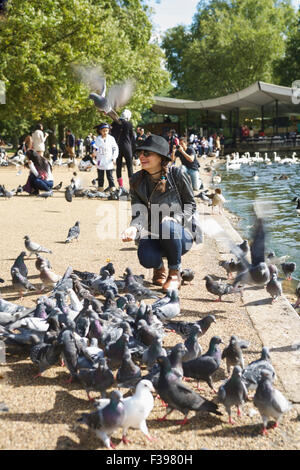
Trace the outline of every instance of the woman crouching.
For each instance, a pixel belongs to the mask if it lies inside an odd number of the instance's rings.
[[[53,180],[52,169],[50,164],[46,158],[40,155],[36,152],[31,149],[26,152],[27,162],[26,162],[30,172],[27,182],[23,189],[31,194],[38,194],[39,190],[46,191],[50,191],[53,186]]]

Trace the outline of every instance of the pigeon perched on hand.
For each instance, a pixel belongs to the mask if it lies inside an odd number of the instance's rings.
[[[83,413],[81,417],[76,421],[88,425],[88,427],[95,431],[97,436],[107,448],[114,449],[115,447],[111,441],[111,436],[117,429],[121,427],[125,417],[125,410],[123,397],[120,391],[116,390],[111,392],[109,403],[105,401],[105,405],[102,409],[101,404],[97,410],[91,413]]]
[[[65,243],[69,243],[73,240],[78,240],[78,239],[80,232],[80,222],[78,221],[69,229],[67,237],[65,241]]]
[[[218,400],[224,405],[229,417],[229,424],[235,424],[231,417],[231,406],[237,406],[237,413],[239,417],[241,414],[241,407],[246,400],[248,400],[248,394],[247,389],[242,379],[242,370],[239,365],[235,365],[232,373],[231,377],[224,382],[220,387],[218,391]]]
[[[267,434],[267,425],[270,418],[276,419],[274,424],[273,424],[272,428],[276,428],[283,414],[289,411],[293,407],[279,390],[275,389],[272,383],[272,373],[268,370],[262,369],[259,381],[257,387],[256,392],[253,399],[254,404],[258,409],[262,418],[263,422],[262,434]]]
[[[26,249],[30,252],[30,257],[32,253],[42,253],[40,252],[48,253],[52,254],[52,251],[42,246],[35,242],[31,241],[30,237],[26,235],[24,238],[25,240],[25,245]]]

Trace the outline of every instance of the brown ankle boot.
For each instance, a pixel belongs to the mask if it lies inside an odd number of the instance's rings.
[[[169,289],[174,290],[180,290],[181,286],[181,281],[180,270],[170,269],[169,268],[169,273],[167,279],[162,288],[163,292],[165,292]]]
[[[165,266],[163,265],[161,268],[153,270],[153,276],[152,283],[155,285],[159,286],[163,286],[167,278]]]

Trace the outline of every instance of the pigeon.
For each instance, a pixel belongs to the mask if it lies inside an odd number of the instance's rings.
[[[270,279],[272,279],[273,274],[276,274],[277,278],[278,276],[278,269],[276,265],[274,264],[268,264],[268,266],[270,274]]]
[[[237,243],[237,248],[240,250],[238,258],[242,258],[246,256],[249,253],[250,249],[248,240],[244,239],[242,243],[238,244]]]
[[[231,261],[221,261],[219,262],[219,266],[223,267],[226,271],[228,278],[228,279],[232,279],[232,273],[236,272],[239,273],[243,271],[244,271],[244,266],[240,261],[236,262],[232,259]]]
[[[126,291],[134,295],[137,300],[148,299],[154,298],[155,299],[159,298],[159,296],[138,282],[135,279],[131,269],[130,268],[126,268],[125,273],[126,271],[125,280],[125,285]]]
[[[286,277],[286,280],[292,280],[292,275],[296,269],[296,263],[292,262],[285,262],[281,264],[281,267],[283,272]]]
[[[217,281],[213,280],[213,278],[209,275],[207,275],[203,278],[206,282],[205,286],[208,291],[209,292],[214,295],[216,295],[219,297],[215,300],[217,301],[221,301],[222,300],[222,296],[230,294],[234,292],[232,285],[230,285],[221,281],[221,278]]]
[[[248,400],[248,392],[246,387],[242,379],[242,369],[239,365],[235,365],[232,373],[231,377],[224,382],[220,387],[218,391],[218,401],[224,405],[229,417],[229,424],[235,424],[231,417],[231,406],[237,406],[237,413],[239,417],[241,414],[241,407],[246,400]]]
[[[150,346],[144,351],[142,358],[142,362],[146,364],[147,368],[150,370],[156,361],[158,357],[163,356],[167,356],[166,350],[162,347],[162,339],[158,334],[154,339]]]
[[[236,277],[233,283],[233,288],[236,289],[240,285],[248,284],[251,285],[262,286],[268,283],[270,279],[270,273],[265,258],[265,241],[266,233],[264,228],[263,219],[256,217],[256,221],[254,225],[254,229],[253,240],[250,251],[251,253],[251,264],[244,257],[243,260],[245,270],[238,275]]]
[[[72,202],[75,190],[74,186],[75,185],[71,184],[67,186],[64,193],[66,201],[71,203]]]
[[[272,298],[272,303],[276,301],[282,294],[282,286],[281,282],[279,282],[276,273],[272,274],[272,275],[270,280],[266,286],[266,289]]]
[[[135,392],[131,397],[124,398],[125,417],[122,423],[122,441],[126,444],[131,442],[126,437],[129,428],[140,429],[150,442],[155,440],[150,436],[146,422],[146,420],[150,414],[154,406],[154,400],[151,392],[155,392],[152,383],[148,380],[143,379],[139,381],[136,387]]]
[[[49,286],[53,288],[61,278],[61,276],[57,274],[53,271],[48,268],[47,268],[45,264],[44,265],[42,264],[40,272],[40,278],[42,282],[41,291],[47,286],[49,287]]]
[[[185,341],[184,344],[186,351],[185,355],[183,357],[183,362],[187,362],[196,358],[200,356],[202,351],[202,349],[198,341],[198,337],[201,335],[202,331],[200,326],[196,323],[191,327],[190,335],[189,333],[189,335]]]
[[[289,255],[284,255],[280,257],[278,257],[276,256],[274,251],[272,251],[267,255],[267,259],[266,260],[268,265],[272,264],[279,265],[285,262],[289,257]]]
[[[235,366],[237,365],[244,369],[244,360],[242,352],[242,348],[244,348],[248,346],[244,341],[239,341],[239,339],[234,335],[232,335],[228,346],[224,348],[221,358],[225,359],[227,368],[227,373],[230,374],[231,366]]]
[[[69,243],[73,240],[78,240],[78,239],[80,232],[80,222],[78,221],[69,229],[67,237],[65,241],[65,243]]]
[[[4,197],[9,199],[13,197],[14,195],[15,197],[16,191],[17,190],[12,190],[10,191],[6,189],[4,185],[2,185],[3,191],[3,195]]]
[[[170,298],[169,302],[164,304],[164,305],[154,307],[152,304],[152,309],[153,313],[157,316],[160,321],[164,322],[169,320],[180,315],[180,304],[179,295],[177,290],[173,290],[170,294]]]
[[[166,329],[167,329],[171,330],[179,335],[184,339],[187,339],[191,331],[192,326],[196,323],[200,326],[201,330],[201,336],[205,334],[211,325],[212,323],[216,323],[216,319],[215,319],[214,315],[206,315],[203,319],[199,320],[196,322],[174,321],[169,322],[164,325]]]
[[[57,340],[59,344],[62,344],[62,355],[65,363],[71,375],[69,382],[71,382],[73,378],[77,376],[78,366],[77,364],[79,355],[84,352],[84,348],[78,337],[75,332],[75,323],[70,321],[67,326],[59,335]],[[91,358],[88,356],[89,360]]]
[[[153,328],[147,324],[146,320],[143,319],[139,320],[139,321],[137,325],[136,338],[140,341],[146,346],[150,346],[157,335],[157,329]]]
[[[271,375],[272,381],[276,380],[276,374],[274,369],[272,365],[269,353],[269,349],[267,347],[263,347],[261,353],[261,357],[247,365],[244,369],[242,373],[242,378],[248,390],[256,390],[258,384],[260,379],[262,370],[269,370]]]
[[[95,280],[91,282],[91,291],[96,294],[100,294],[106,296],[108,292],[112,293],[113,297],[118,295],[118,289],[116,284],[114,281],[113,277],[110,276],[109,271],[104,270],[102,276],[98,276]]]
[[[26,235],[24,238],[25,240],[25,245],[26,249],[30,252],[30,257],[32,253],[42,253],[40,252],[47,253],[52,253],[52,251],[30,240],[30,237]]]
[[[200,381],[205,381],[214,392],[217,393],[214,388],[211,376],[214,374],[219,367],[221,363],[221,353],[220,349],[218,345],[223,342],[219,336],[215,336],[211,338],[208,351],[204,354],[197,358],[187,362],[183,362],[183,369],[184,377],[189,377],[193,378],[197,380],[197,387],[200,391],[199,384]]]
[[[104,352],[98,345],[98,339],[94,337],[93,336],[90,340],[90,345],[86,346],[85,350],[88,355],[91,359],[89,359],[85,356],[81,354],[78,358],[77,365],[79,369],[89,369],[98,367],[100,360],[104,358]]]
[[[43,257],[38,253],[36,253],[36,257],[35,266],[38,271],[42,271],[45,266],[49,269],[51,269],[51,264],[49,260]]]
[[[141,371],[140,367],[133,362],[129,348],[126,345],[121,365],[117,372],[116,376],[116,380],[118,384],[118,387],[126,388],[130,388],[134,387],[141,378]]]
[[[107,259],[107,264],[104,266],[100,268],[100,273],[99,271],[100,276],[102,276],[104,272],[104,271],[108,271],[110,276],[113,276],[115,274],[115,270],[113,264],[108,260]]]
[[[50,191],[43,192],[38,194],[37,196],[41,198],[44,198],[45,200],[49,198],[50,197],[52,197],[54,193],[53,192],[52,190],[48,190]]]
[[[35,286],[30,283],[27,278],[21,275],[19,269],[15,267],[11,269],[12,280],[12,284],[15,290],[19,292],[21,298],[23,297],[23,293],[29,291],[36,291],[36,290]]]
[[[292,306],[295,308],[297,308],[299,306],[300,302],[300,282],[299,282],[296,288],[295,293],[297,296],[297,298],[296,303]]]
[[[53,187],[53,190],[60,190],[62,187],[63,182],[60,182],[59,184]]]
[[[183,366],[182,364],[185,353],[186,354],[187,350],[186,346],[182,343],[178,343],[172,348],[170,353],[168,355],[172,369],[173,372],[177,373],[177,374],[181,379],[183,376]]]
[[[99,111],[111,117],[114,121],[118,121],[119,117],[116,111],[127,104],[133,94],[134,86],[134,82],[131,80],[127,80],[119,84],[113,85],[107,92],[106,79],[102,70],[100,67],[94,67],[75,65],[74,70],[83,82],[90,90],[89,99],[93,100],[96,107]]]
[[[117,340],[117,341],[109,343],[105,348],[105,354],[108,359],[109,359],[109,363],[112,368],[117,368],[121,366],[121,365],[126,348],[129,341],[129,336],[127,333],[123,333]]]
[[[62,352],[62,345],[55,340],[50,344],[42,342],[40,342],[39,338],[35,335],[33,335],[35,345],[30,349],[30,358],[34,364],[38,364],[39,373],[35,377],[41,376],[43,372],[59,362],[59,359]]]
[[[219,213],[220,215],[223,209],[223,205],[226,201],[224,197],[220,188],[216,188],[212,198],[212,214],[214,211],[214,207],[219,207]]]
[[[164,421],[169,414],[175,409],[184,414],[184,419],[181,423],[182,426],[188,422],[187,418],[189,411],[193,410],[199,412],[206,411],[218,415],[222,415],[218,410],[218,405],[206,399],[186,386],[176,374],[172,371],[170,362],[168,357],[159,357],[158,362],[160,366],[160,373],[157,387],[157,391],[161,399],[167,404],[167,408],[165,416],[159,419],[159,421]]]
[[[267,425],[270,418],[276,419],[274,424],[273,424],[272,428],[276,428],[283,414],[291,410],[292,406],[282,393],[273,386],[272,381],[272,373],[268,370],[262,369],[261,374],[253,400],[254,405],[258,408],[263,422],[262,434],[267,434]]]
[[[26,257],[26,252],[24,251],[22,251],[18,257],[16,259],[11,269],[11,276],[12,274],[12,269],[14,268],[18,268],[21,275],[26,278],[28,274],[28,269],[25,264],[24,259],[25,255]]]
[[[107,364],[106,358],[99,359],[96,369],[95,367],[89,369],[83,368],[79,370],[76,376],[85,389],[89,400],[94,401],[91,397],[89,392],[92,391],[100,392],[103,399],[106,395],[106,392],[115,382],[113,374]]]
[[[111,440],[112,435],[122,424],[125,417],[125,410],[123,398],[121,391],[115,390],[111,392],[109,403],[102,407],[98,407],[97,410],[91,413],[83,413],[81,417],[76,421],[88,425],[88,427],[94,430],[97,436],[107,448],[114,449],[115,447]]]
[[[194,278],[195,274],[195,273],[192,269],[184,268],[180,273],[180,274],[182,281],[182,285],[186,284],[184,282],[191,283]]]

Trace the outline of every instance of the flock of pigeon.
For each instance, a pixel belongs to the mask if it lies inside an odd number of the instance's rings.
[[[253,402],[259,411],[263,422],[262,433],[267,433],[268,421],[275,420],[273,426],[277,426],[281,416],[291,408],[291,404],[273,384],[276,376],[267,347],[262,347],[261,357],[245,366],[242,349],[248,348],[249,343],[232,335],[229,344],[221,351],[220,346],[223,342],[219,336],[212,336],[207,351],[203,352],[199,340],[217,319],[209,314],[194,323],[180,320],[181,309],[178,291],[169,291],[162,297],[147,287],[143,276],[134,274],[128,266],[122,279],[115,279],[115,269],[110,261],[97,273],[76,270],[69,266],[62,277],[52,271],[50,261],[42,255],[52,252],[25,236],[24,240],[26,251],[36,256],[35,267],[39,271],[42,283],[41,292],[48,287],[49,292],[39,297],[34,308],[27,308],[0,298],[0,337],[8,347],[22,347],[36,367],[36,378],[51,367],[60,363],[66,366],[70,374],[69,381],[75,382],[86,391],[88,399],[94,402],[95,410],[89,413],[83,413],[77,422],[88,425],[107,448],[115,448],[111,438],[115,431],[122,428],[122,442],[129,443],[127,436],[129,428],[140,429],[149,441],[154,439],[149,432],[146,421],[154,407],[153,393],[157,394],[166,408],[166,413],[159,420],[164,422],[172,411],[177,410],[183,415],[182,426],[188,422],[188,415],[192,411],[220,416],[224,407],[232,424],[232,407],[236,406],[238,416],[251,390],[255,390]],[[238,258],[237,262],[221,263],[230,278],[235,271],[237,275],[232,284],[216,281],[210,276],[205,277],[208,292],[218,296],[217,300],[232,292],[242,292],[244,285],[268,286],[272,298],[277,295],[268,284],[276,279],[274,264],[265,261],[264,246],[264,226],[262,220],[257,217],[251,249],[251,262],[246,258],[249,248],[247,240],[232,250]],[[23,251],[16,259],[11,269],[12,284],[19,293],[36,289],[27,279],[28,272],[24,259],[27,252]],[[214,385],[213,376],[222,365],[222,360],[226,364],[227,378],[217,390]],[[182,340],[169,349],[163,346],[164,337],[175,332]],[[80,233],[80,223],[76,222],[67,234],[66,243],[78,238]],[[214,399],[210,400],[200,395],[202,381],[216,394]],[[190,270],[183,270],[182,282],[190,282],[195,274]],[[196,391],[183,382],[192,379],[197,382]],[[133,395],[124,397],[121,389],[133,389]],[[97,400],[90,396],[91,391],[101,395]],[[276,257],[272,252],[268,259],[274,263]]]

